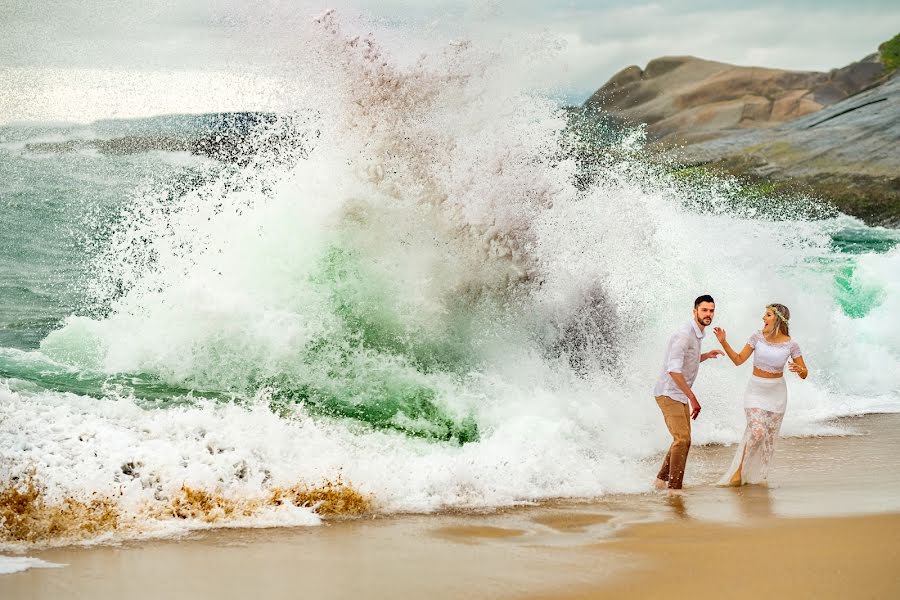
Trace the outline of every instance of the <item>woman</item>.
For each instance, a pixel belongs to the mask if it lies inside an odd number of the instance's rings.
[[[747,427],[730,468],[719,482],[720,485],[740,486],[744,484],[765,482],[786,406],[787,389],[783,376],[784,366],[805,380],[809,373],[798,345],[789,335],[790,310],[782,304],[773,303],[767,306],[763,319],[764,326],[762,330],[753,334],[739,354],[727,343],[725,330],[715,326],[714,332],[725,352],[735,365],[741,365],[753,354],[753,373],[745,393],[744,410],[747,421]]]

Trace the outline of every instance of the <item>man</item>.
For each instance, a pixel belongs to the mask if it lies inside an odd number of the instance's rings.
[[[715,310],[714,299],[709,295],[702,295],[695,300],[692,321],[686,324],[673,334],[668,343],[664,365],[653,392],[673,440],[659,472],[655,484],[656,489],[668,488],[670,494],[681,494],[685,467],[691,443],[691,419],[696,419],[701,411],[701,407],[691,388],[696,378],[700,363],[723,354],[719,349],[701,355],[701,341],[705,335],[705,328],[711,324]]]

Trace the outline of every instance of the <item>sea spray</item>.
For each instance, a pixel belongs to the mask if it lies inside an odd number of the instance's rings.
[[[495,83],[506,62],[470,44],[451,45],[445,53],[400,67],[373,37],[347,36],[331,13],[303,43],[315,58],[301,77],[318,91],[297,99],[297,109],[258,134],[287,144],[247,144],[248,157],[177,188],[160,184],[132,196],[91,256],[86,305],[43,339],[38,350],[4,349],[0,357],[0,468],[5,481],[32,468],[52,507],[67,498],[111,498],[120,522],[163,528],[258,523],[292,525],[319,522],[303,505],[254,503],[282,491],[342,475],[378,512],[429,511],[452,507],[487,508],[558,497],[585,497],[646,490],[667,435],[650,394],[668,334],[689,317],[694,296],[711,292],[719,303],[716,319],[737,346],[757,327],[764,305],[776,299],[792,307],[794,331],[812,373],[808,381],[791,380],[786,433],[834,432],[820,423],[832,416],[898,408],[898,345],[891,332],[898,312],[898,249],[851,255],[834,246],[835,234],[857,224],[844,217],[816,220],[784,199],[777,214],[753,212],[718,183],[691,182],[644,160],[639,132],[607,137],[585,160],[567,116],[548,100]],[[737,441],[744,426],[739,401],[748,372],[718,361],[704,364],[696,388],[705,409],[692,434],[697,443]],[[209,507],[213,523],[188,507]]]

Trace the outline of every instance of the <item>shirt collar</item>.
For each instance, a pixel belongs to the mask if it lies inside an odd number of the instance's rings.
[[[692,319],[691,318],[691,322],[690,322],[694,332],[698,339],[703,339],[705,336],[705,331],[701,330],[697,324],[696,320]]]

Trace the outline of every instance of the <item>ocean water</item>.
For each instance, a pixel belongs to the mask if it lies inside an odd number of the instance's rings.
[[[414,65],[394,64],[373,39],[353,39],[328,17],[310,44],[309,93],[296,97],[293,110],[240,132],[249,141],[220,162],[177,146],[121,153],[100,142],[131,137],[186,139],[209,132],[210,117],[186,116],[73,125],[15,125],[0,131],[0,480],[38,482],[41,509],[98,501],[117,515],[115,527],[86,526],[65,535],[89,539],[175,533],[194,527],[315,525],[320,519],[308,506],[260,501],[277,489],[339,481],[367,496],[374,510],[387,513],[490,508],[550,499],[646,492],[668,438],[651,393],[668,335],[690,316],[694,296],[710,292],[717,300],[716,320],[737,347],[759,326],[765,303],[780,301],[792,309],[791,327],[812,373],[806,382],[791,377],[785,435],[840,435],[834,417],[900,410],[900,234],[815,208],[809,200],[745,197],[734,182],[689,182],[646,160],[639,131],[594,137],[574,132],[556,103],[507,85],[503,62],[463,44]],[[694,428],[694,443],[734,443],[744,428],[741,398],[750,371],[719,360],[704,364],[695,387],[704,409]],[[182,510],[188,488],[216,498],[189,515]],[[103,520],[87,508],[78,518]],[[719,347],[710,334],[703,349]]]

